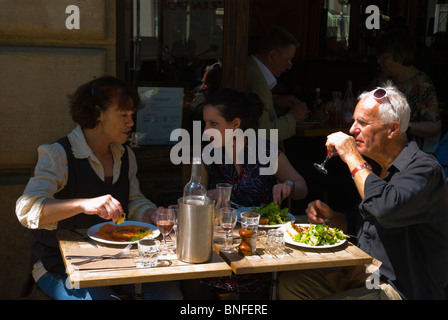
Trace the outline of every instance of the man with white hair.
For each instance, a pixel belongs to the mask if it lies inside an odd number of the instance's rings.
[[[408,141],[406,133],[410,116],[410,109],[404,95],[388,83],[385,88],[379,88],[361,95],[353,116],[354,122],[350,130],[350,135],[339,132],[329,135],[326,144],[328,150],[336,149],[339,156],[347,165],[362,200],[354,212],[344,214],[333,211],[329,206],[318,200],[310,203],[306,211],[310,222],[319,223],[329,220],[329,226],[341,228],[349,234],[356,234],[358,246],[373,257],[380,267],[375,273],[378,279],[377,286],[366,284],[366,270],[360,271],[365,275],[355,284],[355,273],[344,270],[322,270],[302,272],[287,272],[280,275],[279,298],[285,299],[444,299],[448,280],[448,189],[441,167],[433,156],[420,151],[415,141]]]

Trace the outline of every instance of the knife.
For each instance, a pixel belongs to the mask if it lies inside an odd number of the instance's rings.
[[[87,236],[84,235],[77,231],[78,230],[71,229],[70,231],[76,235],[89,243],[93,246],[97,248],[98,246],[92,239]]]

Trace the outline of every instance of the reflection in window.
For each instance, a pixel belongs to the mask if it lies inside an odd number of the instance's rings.
[[[442,32],[446,32],[447,30],[448,10],[448,4],[436,4],[435,9],[435,16],[434,29],[433,33]]]
[[[349,43],[350,10],[350,5],[348,0],[325,0],[325,7],[327,10],[327,43],[330,49],[334,49],[331,51],[347,50]]]
[[[133,0],[133,33],[135,69],[138,81],[179,81],[188,82],[191,89],[201,84],[202,74],[206,66],[214,63],[222,58],[222,40],[224,17],[224,0],[202,0],[192,1],[170,0]]]

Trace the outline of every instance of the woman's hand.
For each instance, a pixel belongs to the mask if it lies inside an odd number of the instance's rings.
[[[121,205],[119,201],[114,198],[110,195],[103,196],[89,199],[83,199],[81,205],[84,213],[88,215],[97,215],[102,218],[106,220],[111,220],[115,223],[124,213]]]
[[[283,200],[287,199],[291,194],[293,189],[294,188],[290,185],[282,183],[273,186],[273,202],[274,202],[280,206]]]

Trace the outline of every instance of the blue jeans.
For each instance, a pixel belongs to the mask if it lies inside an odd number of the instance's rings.
[[[135,289],[135,285],[129,285],[119,286],[119,290],[114,290],[114,287],[98,287],[74,289],[67,288],[66,284],[67,278],[57,276],[47,271],[38,281],[38,285],[43,292],[53,299],[58,300],[114,300],[118,299],[117,295],[117,291],[126,294],[131,297],[134,296]],[[178,282],[161,282],[159,283],[146,283],[142,285],[143,299],[154,300],[182,300],[182,296]]]

